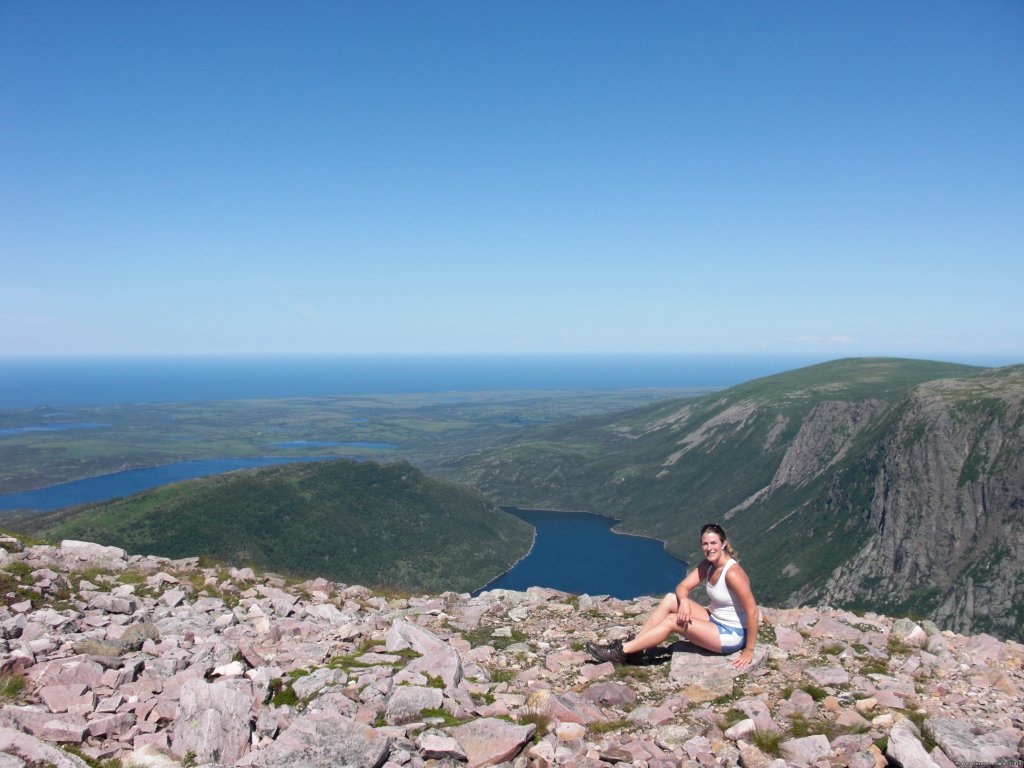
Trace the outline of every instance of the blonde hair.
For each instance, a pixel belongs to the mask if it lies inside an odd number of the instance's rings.
[[[701,529],[701,536],[708,532],[713,533],[719,537],[724,546],[724,551],[734,560],[738,560],[738,553],[729,542],[724,529],[719,525],[715,523],[710,523],[704,525]]]

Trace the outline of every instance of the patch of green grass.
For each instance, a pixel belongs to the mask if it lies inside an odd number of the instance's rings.
[[[15,561],[8,564],[3,569],[22,580],[26,579],[30,576],[34,569],[29,565],[23,561]]]
[[[280,678],[275,678],[271,683],[271,703],[276,707],[289,706],[295,708],[299,708],[302,703],[293,688],[293,681],[302,675],[296,676],[295,671],[293,671],[289,680],[286,681]]]
[[[731,708],[723,715],[724,719],[721,727],[723,731],[738,723],[748,718],[748,715],[743,711],[736,708]]]
[[[863,661],[859,671],[860,674],[865,677],[871,674],[888,674],[889,670],[887,661],[883,659],[870,658]]]
[[[716,699],[711,702],[714,707],[721,707],[731,703],[743,697],[744,693],[743,683],[738,679],[734,679],[732,692]]]
[[[793,738],[801,738],[812,734],[812,724],[807,718],[799,714],[794,714],[789,717],[789,729]]]
[[[501,668],[497,669],[489,669],[490,682],[495,683],[505,683],[510,682],[515,679],[517,673],[515,670],[506,668]]]
[[[781,743],[785,739],[785,735],[779,730],[771,730],[767,731],[755,731],[751,737],[754,745],[763,752],[768,755],[777,758],[781,757]]]
[[[625,718],[618,718],[618,719],[606,721],[595,721],[588,724],[587,729],[592,733],[597,735],[616,732],[620,731],[633,725],[633,723]]]
[[[617,680],[635,679],[644,680],[649,679],[652,674],[652,667],[632,664],[620,664],[615,667],[613,674],[613,678]]]
[[[349,653],[336,655],[329,660],[326,666],[333,669],[341,669],[347,671],[353,668],[358,668],[372,666],[364,662],[358,661],[359,657],[371,651],[375,644],[372,640],[366,640]]]
[[[420,714],[423,719],[432,718],[438,718],[443,720],[443,727],[447,728],[457,726],[469,721],[467,720],[461,720],[455,717],[449,711],[439,708],[428,708],[421,710]]]
[[[28,684],[24,676],[12,673],[4,673],[0,675],[0,700],[15,700]]]
[[[428,673],[424,673],[427,680],[427,687],[431,688],[435,688],[443,690],[447,687],[444,681],[441,677],[437,677],[433,676]]]
[[[925,750],[930,753],[937,745],[931,734],[925,727],[925,722],[927,718],[927,713],[916,709],[909,710],[905,713],[907,717],[916,726],[920,736],[920,741]]]
[[[482,705],[490,705],[495,703],[495,695],[489,692],[482,693],[476,694],[471,693],[470,696],[475,703]]]
[[[490,646],[498,650],[504,649],[511,645],[528,641],[529,637],[522,630],[512,629],[510,637],[497,637],[493,635],[494,628],[488,627],[479,627],[475,629],[466,631],[462,633],[463,638],[473,647]]]
[[[124,768],[124,764],[120,759],[114,758],[102,761],[91,757],[80,750],[79,748],[72,745],[61,745],[60,749],[78,758],[90,768]],[[193,761],[192,765],[196,765]]]
[[[887,644],[887,649],[890,655],[894,655],[907,656],[913,653],[915,649],[903,641],[901,639],[890,634]]]
[[[807,684],[800,687],[800,689],[807,693],[817,702],[823,701],[829,694],[825,689],[813,684]]]
[[[758,632],[757,641],[767,644],[777,644],[777,637],[774,625],[767,622],[762,622],[758,627]]]
[[[31,600],[34,608],[41,596],[31,589],[33,583],[30,575],[24,574],[18,570],[12,571],[9,569],[0,571],[0,603],[7,606],[27,600]],[[12,562],[11,566],[20,565]]]

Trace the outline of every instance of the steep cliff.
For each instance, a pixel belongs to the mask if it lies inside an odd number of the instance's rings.
[[[806,596],[835,602],[854,603],[922,613],[951,628],[1020,636],[1024,618],[1024,369],[995,370],[969,380],[943,380],[920,385],[899,405],[883,438],[872,449],[879,457],[865,522],[872,532],[858,552],[834,571],[822,587]]]

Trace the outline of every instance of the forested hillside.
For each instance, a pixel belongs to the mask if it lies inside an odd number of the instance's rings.
[[[530,526],[498,508],[470,489],[431,479],[404,461],[385,465],[339,460],[242,471],[179,483],[98,505],[13,521],[20,529],[35,531],[54,539],[84,539],[174,558],[198,555],[250,564],[296,576],[321,576],[351,583],[423,591],[474,590],[502,572],[527,551],[533,538]]]

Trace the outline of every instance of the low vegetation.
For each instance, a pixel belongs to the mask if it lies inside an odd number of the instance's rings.
[[[470,489],[433,480],[403,461],[385,465],[340,460],[314,463],[282,465],[183,482],[98,505],[39,516],[26,521],[35,532],[52,539],[82,539],[125,548],[129,552],[179,558],[200,555],[222,561],[247,564],[299,576],[320,576],[348,583],[390,584],[397,588],[430,592],[471,591],[504,571],[529,548],[532,535],[529,525],[492,505]]]

